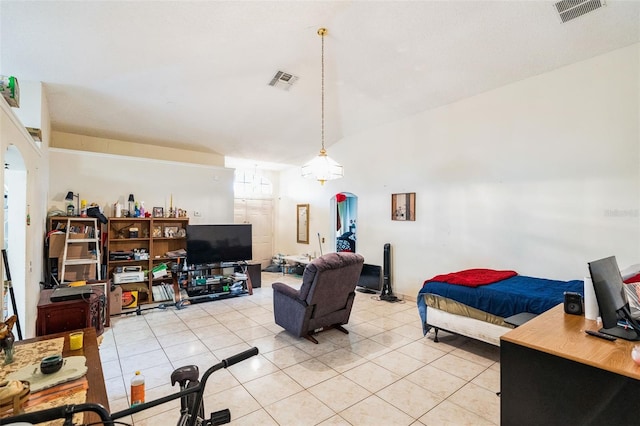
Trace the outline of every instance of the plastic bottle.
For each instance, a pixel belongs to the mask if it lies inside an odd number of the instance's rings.
[[[131,399],[131,407],[145,402],[145,380],[143,376],[140,371],[136,371],[134,375],[131,380],[131,391],[130,395]]]
[[[145,217],[145,214],[144,201],[141,201],[140,203],[139,216],[141,217]]]

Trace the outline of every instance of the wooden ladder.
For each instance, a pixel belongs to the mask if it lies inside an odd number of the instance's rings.
[[[68,218],[67,221],[64,250],[63,254],[62,269],[59,278],[60,283],[64,282],[64,279],[67,265],[96,265],[97,271],[97,279],[101,280],[100,244],[99,231],[97,227],[97,218],[87,218],[79,217],[77,218]],[[95,244],[95,258],[92,256],[88,258],[68,259],[68,248],[70,244],[83,244]],[[70,238],[70,234],[72,222],[93,222],[93,230],[88,234],[89,238]]]

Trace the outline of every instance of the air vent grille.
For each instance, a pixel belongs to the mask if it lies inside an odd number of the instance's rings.
[[[605,0],[563,0],[554,4],[559,15],[561,22],[564,23],[601,8],[606,5]]]
[[[272,78],[269,85],[284,90],[289,90],[293,84],[297,81],[298,77],[286,72],[282,71],[277,71],[273,78]]]

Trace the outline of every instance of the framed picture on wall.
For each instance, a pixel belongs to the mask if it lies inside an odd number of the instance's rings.
[[[309,204],[297,204],[297,215],[296,217],[297,221],[297,242],[302,243],[309,244]]]
[[[156,218],[160,218],[164,217],[164,212],[163,207],[153,207],[153,217]]]
[[[392,220],[399,221],[415,221],[415,201],[416,193],[399,193],[397,194],[392,194],[392,201],[391,216]]]

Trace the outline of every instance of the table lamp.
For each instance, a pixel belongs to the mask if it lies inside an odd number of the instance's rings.
[[[71,191],[70,191],[66,194],[65,201],[69,201],[71,203],[71,207],[73,207],[73,201],[74,197],[77,198],[77,204],[76,209],[73,215],[71,216],[77,216],[80,214],[79,205],[79,193],[75,194]],[[67,213],[69,213],[69,209],[68,208]]]

